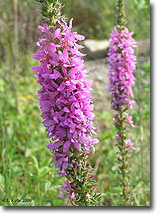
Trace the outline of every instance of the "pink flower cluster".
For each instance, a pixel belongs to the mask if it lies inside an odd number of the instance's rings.
[[[134,51],[133,47],[137,46],[136,45],[136,41],[132,38],[133,32],[129,33],[128,29],[125,27],[123,31],[121,32],[120,33],[116,27],[115,28],[111,34],[110,43],[109,55],[108,59],[110,64],[109,77],[110,82],[109,89],[109,90],[112,94],[112,98],[111,102],[112,104],[112,108],[116,110],[123,109],[127,109],[132,106],[132,105],[134,101],[130,100],[131,97],[133,97],[132,85],[136,84],[135,83],[135,79],[132,72],[135,70],[136,66],[136,56],[134,55]]]
[[[67,192],[63,194],[59,194],[59,198],[68,198],[66,205],[67,207],[70,201],[72,196],[74,199],[75,194],[71,187],[70,183],[66,180],[64,185],[63,185],[58,189],[63,190]]]
[[[130,99],[133,95],[132,87],[135,83],[135,79],[132,72],[135,70],[136,66],[136,56],[134,55],[134,51],[133,47],[136,47],[136,41],[132,38],[133,32],[129,33],[128,29],[125,27],[123,31],[119,32],[118,28],[116,26],[111,34],[109,53],[109,57],[108,58],[110,66],[109,73],[109,79],[110,81],[108,91],[112,93],[112,98],[111,102],[112,106],[113,109],[122,113],[121,118],[118,113],[114,113],[114,118],[116,127],[122,126],[119,124],[123,119],[126,124],[132,125],[130,126],[134,127],[133,121],[132,120],[132,116],[129,116],[125,111],[131,107],[134,101]],[[134,143],[133,143],[128,139],[125,140],[126,148],[130,147],[134,150],[136,149],[133,147]],[[121,141],[122,136],[122,133],[117,133],[116,137],[116,141]]]
[[[93,134],[95,134],[93,124],[93,120],[95,116],[92,112],[94,106],[92,103],[90,93],[91,88],[90,87],[91,81],[86,81],[87,74],[88,72],[85,67],[82,58],[83,54],[79,50],[84,47],[76,43],[79,41],[84,40],[84,36],[79,35],[75,32],[72,32],[72,18],[68,26],[64,21],[57,21],[57,27],[50,27],[46,24],[39,26],[39,28],[43,34],[43,36],[37,44],[39,48],[35,55],[32,56],[35,60],[40,61],[40,66],[34,66],[32,70],[36,71],[35,77],[38,78],[38,83],[40,83],[42,87],[38,92],[40,96],[39,100],[40,102],[40,107],[42,111],[43,125],[45,126],[48,133],[47,137],[51,139],[51,143],[46,146],[53,154],[53,159],[55,164],[55,168],[59,168],[61,175],[66,175],[69,164],[69,151],[79,150],[83,144],[86,154],[90,152],[91,147],[94,153],[94,144],[98,143],[98,139],[93,139]]]

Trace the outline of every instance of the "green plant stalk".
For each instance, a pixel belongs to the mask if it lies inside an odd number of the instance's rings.
[[[126,129],[124,120],[125,120],[123,113],[128,109],[120,109],[118,110],[117,111],[116,121],[115,125],[117,129],[118,132],[117,132],[120,136],[120,140],[118,141],[117,146],[119,150],[117,158],[118,166],[119,166],[118,171],[120,175],[121,194],[122,198],[120,206],[128,206],[132,205],[130,193],[131,193],[129,186],[129,177],[128,158],[128,147],[127,149],[125,145],[126,135]],[[121,33],[124,29],[126,24],[125,15],[125,11],[124,7],[125,1],[123,0],[117,0],[117,28]]]
[[[119,150],[117,158],[117,161],[119,166],[118,171],[120,175],[120,182],[122,191],[121,195],[122,197],[121,204],[119,205],[125,206],[130,205],[130,191],[129,182],[128,165],[128,150],[125,145],[126,135],[126,128],[124,122],[123,111],[121,110],[118,111],[117,120],[117,124],[116,126],[117,130],[120,135],[120,139],[117,144],[117,146]]]
[[[119,31],[123,31],[124,28],[126,24],[125,15],[124,3],[125,4],[124,2],[126,1],[122,0],[117,0],[117,18],[116,16],[117,20],[117,27],[121,30]]]
[[[67,179],[69,180],[72,187],[75,193],[75,197],[72,199],[71,200],[72,205],[75,206],[94,206],[98,204],[98,200],[100,196],[100,194],[96,193],[96,185],[97,181],[96,176],[93,175],[93,169],[89,163],[87,162],[88,156],[87,154],[84,154],[83,147],[81,151],[77,151],[71,156],[70,161],[74,160],[75,161],[79,164],[71,164],[70,169],[69,167],[68,172]]]
[[[62,3],[58,0],[33,0],[40,3],[41,3],[41,10],[40,12],[42,16],[42,21],[43,23],[47,23],[50,27],[56,27],[57,25],[58,24],[54,21],[57,19],[61,20],[61,19],[65,20],[66,18],[62,13],[61,11],[63,7]],[[55,11],[53,10],[56,9]]]

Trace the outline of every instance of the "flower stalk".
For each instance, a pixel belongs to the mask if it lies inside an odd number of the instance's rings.
[[[123,30],[126,24],[125,14],[124,1],[125,0],[118,0],[117,3],[117,26],[119,26],[120,30]]]
[[[132,117],[127,113],[132,106],[134,102],[131,98],[133,98],[133,94],[132,87],[135,83],[135,79],[133,73],[136,67],[136,57],[134,54],[134,48],[136,44],[135,40],[132,38],[133,32],[130,33],[125,25],[126,25],[124,5],[124,0],[117,0],[117,24],[111,34],[110,41],[110,45],[108,57],[109,62],[110,66],[109,73],[109,91],[112,96],[111,102],[113,110],[115,110],[114,117],[114,124],[117,129],[116,139],[115,139],[119,152],[117,152],[118,172],[120,176],[121,194],[122,200],[120,205],[124,206],[128,206],[132,205],[132,201],[130,185],[129,180],[129,159],[130,149],[135,150],[133,142],[127,137],[128,131],[128,125],[134,128]]]
[[[66,192],[58,196],[61,198],[67,198],[67,205],[71,204],[74,206],[95,206],[100,195],[100,194],[95,193],[96,181],[92,168],[87,161],[88,154],[95,152],[94,144],[98,143],[98,140],[93,138],[93,135],[96,134],[94,130],[93,121],[95,116],[92,111],[94,106],[93,105],[90,94],[90,87],[91,81],[86,80],[88,71],[85,67],[82,57],[85,56],[80,51],[83,47],[77,42],[84,40],[84,36],[78,34],[72,31],[72,18],[67,26],[66,19],[61,13],[62,4],[57,0],[36,0],[42,4],[43,25],[38,27],[43,35],[39,40],[37,44],[39,48],[36,53],[32,56],[35,60],[40,61],[40,66],[34,66],[32,70],[36,71],[35,77],[38,79],[38,83],[42,86],[38,93],[40,95],[39,99],[42,112],[43,124],[48,132],[47,136],[50,140],[50,143],[46,145],[52,154],[53,160],[58,174],[66,178],[65,184],[60,187],[60,189]]]

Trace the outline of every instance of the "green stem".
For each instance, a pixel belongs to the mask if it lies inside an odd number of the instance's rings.
[[[125,15],[125,11],[124,6],[125,0],[117,0],[117,25],[119,28],[121,32],[123,30],[125,25],[126,25]]]
[[[118,142],[118,147],[120,152],[118,157],[119,167],[119,171],[121,175],[121,181],[122,199],[122,203],[121,205],[125,206],[130,205],[130,200],[129,202],[130,196],[128,177],[128,151],[126,147],[125,146],[126,134],[126,130],[124,122],[123,113],[128,109],[119,109],[117,115],[117,123],[116,128],[117,126],[118,134],[120,135],[120,139]],[[118,29],[120,33],[124,30],[126,24],[125,15],[125,7],[124,9],[125,0],[117,0],[117,29]]]
[[[128,156],[128,147],[127,149],[125,144],[126,138],[126,129],[124,121],[123,111],[120,109],[117,114],[116,119],[117,120],[116,124],[117,130],[120,136],[120,138],[117,145],[119,150],[118,157],[117,157],[119,168],[120,179],[121,187],[122,198],[120,206],[127,206],[131,205],[130,198],[130,190],[129,179]]]
[[[120,168],[122,175],[122,191],[123,199],[122,204],[125,205],[126,205],[127,200],[126,199],[126,186],[125,182],[126,178],[125,168],[126,166],[125,151],[125,146],[124,131],[124,124],[122,115],[122,111],[120,111],[119,118],[120,122],[120,126],[119,126],[120,128],[119,133],[120,131],[121,143],[122,159],[122,163],[120,163]]]

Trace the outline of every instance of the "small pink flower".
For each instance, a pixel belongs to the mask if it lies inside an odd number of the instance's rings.
[[[132,116],[130,116],[127,114],[126,113],[127,117],[127,118],[125,122],[129,124],[133,127],[134,127],[133,121],[132,120]]]
[[[118,134],[120,133],[116,134],[116,141],[119,141],[120,139],[120,134]]]
[[[126,141],[126,147],[128,148],[132,148],[130,149],[136,150],[135,146],[134,148],[134,143],[129,139],[127,140]]]
[[[68,199],[66,205],[67,207],[71,199],[71,197],[74,197],[75,195],[74,191],[73,191],[69,182],[67,181],[69,180],[66,180],[64,185],[63,185],[58,189],[62,190],[67,191],[67,193],[61,194],[59,194],[59,195],[60,198],[64,198],[68,197]]]

